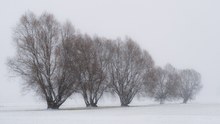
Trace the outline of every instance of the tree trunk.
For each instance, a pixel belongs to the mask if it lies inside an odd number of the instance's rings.
[[[124,107],[128,107],[128,104],[124,103],[121,103],[121,106]]]
[[[91,104],[91,107],[99,107],[96,105],[98,104],[93,102],[89,104]]]
[[[121,101],[121,106],[124,107],[128,107],[129,102],[123,101]]]
[[[164,104],[164,100],[162,99],[160,99],[160,104]]]
[[[120,100],[121,106],[124,107],[128,107],[128,104],[131,103],[127,100],[129,99],[125,99],[121,97]]]
[[[90,103],[86,103],[86,107],[98,107],[97,104],[98,103],[91,102]]]
[[[56,103],[47,101],[47,109],[59,109],[60,105]]]
[[[183,101],[184,105],[185,104],[189,101],[188,100],[186,97]]]

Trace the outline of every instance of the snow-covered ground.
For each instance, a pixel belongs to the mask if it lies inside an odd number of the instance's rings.
[[[143,106],[139,106],[123,107],[123,108],[115,106],[111,107],[102,107],[91,109],[87,109],[83,107],[73,108],[65,106],[60,110],[48,110],[40,108],[28,107],[0,107],[0,124],[125,124],[123,123],[130,124],[220,124],[220,104],[199,104],[194,103],[190,104],[165,104],[163,105],[151,104]]]

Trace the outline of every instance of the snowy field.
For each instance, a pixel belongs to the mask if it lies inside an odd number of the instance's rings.
[[[93,108],[87,109],[83,107],[74,108],[64,107],[60,110],[48,110],[40,108],[39,109],[35,108],[27,107],[26,108],[22,107],[0,107],[0,124],[126,124],[185,124],[220,124],[220,104],[197,104],[165,104],[163,105],[151,104],[144,106],[119,107],[105,107]]]

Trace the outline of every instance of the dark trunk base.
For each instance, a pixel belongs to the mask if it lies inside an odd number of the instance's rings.
[[[47,105],[47,109],[59,109],[60,105],[59,105],[55,103],[48,103]]]
[[[59,109],[59,107],[55,106],[48,106],[47,109]]]
[[[128,107],[130,105],[126,104],[123,104],[122,102],[121,106],[124,107]]]
[[[89,103],[91,104],[86,104],[86,107],[98,107],[97,104],[93,103]]]
[[[183,100],[183,104],[187,104],[188,100]]]

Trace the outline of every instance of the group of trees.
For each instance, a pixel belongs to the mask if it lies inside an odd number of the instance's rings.
[[[8,61],[8,65],[10,69],[23,79],[25,86],[29,87],[44,99],[47,103],[48,108],[57,109],[74,93],[79,93],[82,95],[87,107],[91,106],[96,107],[99,100],[105,92],[109,92],[118,96],[122,106],[127,106],[138,93],[145,94],[162,103],[167,100],[173,100],[182,98],[184,103],[193,98],[201,87],[201,77],[199,73],[193,70],[177,70],[169,64],[164,68],[156,67],[152,58],[147,51],[140,48],[138,44],[134,42],[131,38],[119,39],[114,40],[100,37],[92,37],[88,35],[77,32],[69,21],[64,24],[60,24],[51,14],[45,13],[40,16],[37,16],[30,12],[22,16],[14,31],[13,38],[16,44],[17,51],[17,55]]]
[[[155,67],[151,75],[153,78],[151,82],[145,82],[145,89],[149,91],[145,92],[151,97],[155,99],[155,101],[159,101],[161,105],[162,104],[166,101],[171,101],[176,100],[183,99],[183,103],[187,103],[190,100],[192,100],[202,87],[201,82],[201,76],[199,73],[192,69],[187,69],[179,70],[175,69],[172,65],[168,64],[163,68],[159,67]]]

